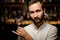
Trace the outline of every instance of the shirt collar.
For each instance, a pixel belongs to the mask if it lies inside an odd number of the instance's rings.
[[[46,23],[44,23],[37,29],[37,28],[33,22],[32,24],[34,29],[38,30],[40,30],[44,28]]]

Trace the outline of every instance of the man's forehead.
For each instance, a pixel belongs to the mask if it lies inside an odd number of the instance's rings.
[[[41,3],[40,2],[36,2],[38,3],[35,3],[29,6],[29,10],[37,9],[41,9],[42,7]]]
[[[30,5],[29,5],[28,9],[29,8],[33,6],[37,6],[35,5],[39,4],[37,5],[41,6],[43,5],[39,2],[35,2],[37,3],[34,3]]]

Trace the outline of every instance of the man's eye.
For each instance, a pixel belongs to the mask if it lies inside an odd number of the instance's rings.
[[[30,12],[29,13],[33,14],[31,13],[35,13],[32,11]]]
[[[36,10],[36,12],[40,12],[42,10]]]

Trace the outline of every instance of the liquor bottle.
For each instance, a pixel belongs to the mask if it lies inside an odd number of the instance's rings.
[[[46,2],[46,0],[43,0],[43,2]]]
[[[52,0],[49,0],[49,2],[52,2]]]
[[[24,2],[26,1],[22,0],[22,3],[26,3]]]
[[[11,0],[11,2],[15,2],[15,0]]]
[[[5,0],[5,2],[11,2],[11,0]]]

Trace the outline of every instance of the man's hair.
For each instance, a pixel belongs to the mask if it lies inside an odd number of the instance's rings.
[[[29,1],[27,6],[29,7],[31,5],[35,3],[40,2],[42,6],[43,9],[44,2],[43,4],[43,0],[32,0],[30,1]]]

